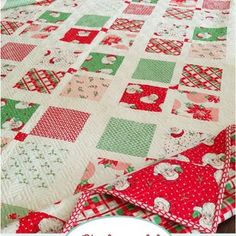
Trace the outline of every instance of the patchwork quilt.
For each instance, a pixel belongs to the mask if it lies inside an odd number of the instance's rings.
[[[235,110],[235,71],[234,3],[229,0],[40,0],[4,0],[1,7],[1,150],[2,157],[1,166],[1,228],[3,233],[65,233],[80,224],[99,217],[123,215],[145,219],[161,226],[173,233],[189,233],[194,232],[215,233],[219,224],[235,215],[235,150],[236,128],[234,124]]]

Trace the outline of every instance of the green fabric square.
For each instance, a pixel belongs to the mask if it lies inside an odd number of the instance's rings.
[[[109,151],[126,154],[133,156],[146,157],[148,154],[149,148],[156,128],[156,124],[147,124],[121,119],[115,118],[111,118],[97,146],[97,148]]]
[[[160,224],[162,221],[159,215],[154,215],[153,218],[153,223],[158,224]]]
[[[227,202],[231,204],[234,203],[235,200],[233,198],[229,197],[227,200]]]
[[[119,209],[116,211],[117,215],[124,215],[124,211],[121,209]]]
[[[183,228],[183,226],[179,225],[178,224],[175,228],[176,231],[181,231]]]
[[[226,39],[227,29],[227,27],[217,28],[211,28],[199,27],[195,27],[195,29],[193,35],[193,40],[208,41],[221,41]]]
[[[90,72],[102,73],[114,75],[116,74],[116,72],[120,66],[124,58],[123,56],[111,55],[100,53],[90,53],[88,57],[84,62],[81,67],[81,70],[89,71]]]
[[[14,100],[10,99],[6,99],[2,98],[1,101],[2,104],[1,109],[1,128],[3,129],[7,129],[12,128],[13,131],[17,131],[21,129],[28,121],[37,109],[39,106],[39,104],[36,104],[19,101]]]
[[[153,81],[166,83],[170,83],[173,73],[175,67],[175,63],[173,62],[162,61],[147,59],[140,59],[139,63],[132,77],[133,79],[144,80],[149,80]]]
[[[97,203],[100,201],[98,197],[94,196],[96,197],[93,197],[91,198],[92,202]]]
[[[43,20],[48,23],[57,23],[65,21],[71,14],[71,13],[60,12],[52,11],[45,11],[39,18],[39,20]]]
[[[79,26],[94,27],[103,27],[107,21],[108,21],[110,17],[106,16],[92,15],[84,15],[84,16],[80,18],[78,22],[75,24]]]

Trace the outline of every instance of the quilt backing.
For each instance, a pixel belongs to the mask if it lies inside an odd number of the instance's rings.
[[[234,41],[234,4],[228,0],[85,0],[25,0],[17,1],[7,0],[2,3],[1,18],[1,137],[2,168],[1,175],[2,197],[1,224],[2,232],[13,233],[28,233],[67,232],[77,225],[98,217],[121,215],[143,218],[161,226],[174,233],[204,232],[209,233],[217,232],[217,225],[235,214],[235,173],[234,78]]]

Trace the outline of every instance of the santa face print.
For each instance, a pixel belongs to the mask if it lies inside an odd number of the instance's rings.
[[[210,202],[206,202],[208,203],[204,203],[202,207],[194,207],[194,209],[193,210],[197,212],[200,216],[199,223],[202,227],[207,228],[211,228],[213,223],[214,216],[215,210],[215,204]]]
[[[157,165],[156,166],[154,169],[154,175],[156,175],[160,174],[167,180],[174,180],[178,178],[179,176],[179,175],[175,169],[179,167],[178,165],[172,165],[168,163],[161,163]]]
[[[200,222],[201,225],[206,227],[208,227],[206,228],[211,227],[211,226],[213,222],[213,218],[215,209],[215,207],[213,203],[207,203],[203,205],[202,212],[202,216],[199,222]]]
[[[154,207],[160,210],[162,210],[168,212],[170,208],[170,203],[166,200],[163,198],[157,197],[154,201]]]
[[[130,185],[130,184],[127,179],[128,178],[124,178],[117,180],[114,184],[114,186],[117,191],[121,191],[127,189]]]
[[[20,130],[23,126],[24,125],[23,122],[14,118],[11,119],[5,122],[2,126],[3,129],[8,130],[16,131]]]
[[[203,156],[203,161],[204,165],[210,164],[208,165],[210,165],[214,168],[219,169],[223,169],[224,167],[224,163],[221,159],[225,156],[222,154],[217,154],[219,155],[212,153],[208,153]]]

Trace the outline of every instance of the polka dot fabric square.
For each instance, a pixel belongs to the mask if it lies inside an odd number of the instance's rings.
[[[83,112],[75,110],[56,107],[49,107],[45,113],[43,115],[39,121],[30,133],[32,135],[62,140],[70,142],[75,142],[78,136],[81,132],[84,126],[90,115],[90,114]]]

